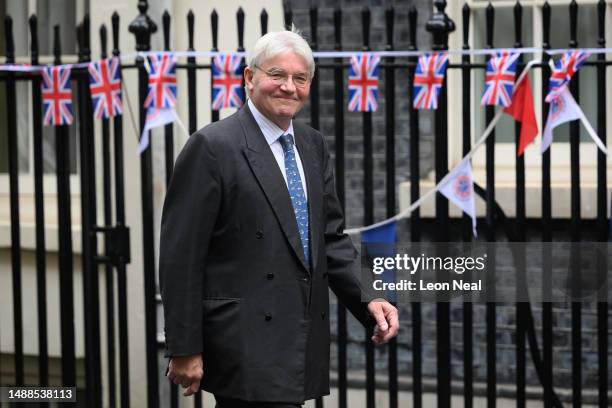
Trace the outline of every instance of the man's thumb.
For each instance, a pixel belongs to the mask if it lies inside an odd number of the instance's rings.
[[[374,315],[374,317],[380,330],[384,331],[388,331],[388,326],[386,320],[382,311],[376,311]]]

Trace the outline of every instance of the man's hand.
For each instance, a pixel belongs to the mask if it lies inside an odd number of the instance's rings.
[[[367,306],[370,314],[376,321],[376,325],[374,329],[374,334],[372,337],[372,341],[377,344],[385,343],[397,335],[399,328],[398,312],[396,308],[384,299],[374,299]]]
[[[189,396],[194,394],[200,389],[200,382],[203,376],[203,362],[201,354],[193,354],[195,355],[175,357],[171,358],[168,369],[167,377],[175,384],[180,385],[186,389],[183,394],[185,396]]]

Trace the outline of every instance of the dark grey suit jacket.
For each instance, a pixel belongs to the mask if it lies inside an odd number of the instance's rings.
[[[294,122],[295,141],[303,164],[308,192],[312,266],[305,261],[295,218],[287,187],[269,146],[247,106],[230,117],[209,125],[192,135],[178,157],[163,208],[160,255],[160,283],[165,316],[167,356],[179,356],[203,352],[204,372],[202,388],[218,395],[250,401],[299,402],[329,393],[329,286],[362,324],[371,325],[365,302],[373,298],[350,269],[356,254],[349,237],[343,234],[343,214],[335,191],[333,171],[324,137],[314,129]]]

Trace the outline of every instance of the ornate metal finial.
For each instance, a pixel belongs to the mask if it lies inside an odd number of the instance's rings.
[[[192,10],[190,9],[187,15],[188,40],[188,50],[190,51],[194,51],[194,32],[195,16]]]
[[[293,21],[293,12],[290,3],[285,1],[284,3],[283,1],[284,17],[284,25],[286,30],[290,30],[292,29]]]
[[[237,50],[240,52],[244,51],[244,35],[245,19],[245,15],[244,11],[242,7],[239,7],[236,14],[237,21],[238,37],[238,46]]]
[[[15,51],[13,32],[13,18],[8,14],[5,18],[5,47],[6,63],[14,63],[15,59]]]
[[[212,40],[212,51],[217,51],[218,49],[218,15],[215,9],[213,9],[211,13],[210,20],[211,20]]]
[[[157,31],[157,26],[146,13],[148,6],[148,2],[145,0],[140,0],[138,3],[138,7],[140,14],[129,24],[129,31],[136,36],[136,51],[149,51],[151,47],[151,43],[150,39],[151,35]]]
[[[455,30],[455,24],[448,16],[445,12],[446,2],[445,0],[434,0],[434,5],[436,10],[426,25],[426,30],[432,33],[433,39],[432,49],[437,50],[444,50],[448,49],[448,35]]]
[[[416,38],[417,24],[418,12],[415,6],[411,5],[408,12],[409,26],[409,45],[408,50],[417,50],[416,43]]]
[[[106,24],[102,24],[99,30],[100,41],[101,47],[101,58],[103,59],[107,58],[107,29],[105,25]]]
[[[31,42],[30,46],[31,56],[31,61],[33,65],[38,65],[39,50],[38,35],[38,24],[36,15],[32,14],[29,19],[30,34]]]
[[[268,14],[265,8],[261,11],[260,15],[260,19],[261,35],[265,35],[268,31]]]
[[[162,16],[163,39],[164,43],[164,49],[165,51],[169,51],[170,47],[170,26],[171,18],[169,13],[166,9]]]

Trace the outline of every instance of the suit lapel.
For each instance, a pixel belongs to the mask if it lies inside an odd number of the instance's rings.
[[[295,122],[293,123],[296,143],[301,160],[305,175],[308,194],[308,202],[310,234],[310,243],[311,257],[313,264],[313,271],[317,266],[318,255],[319,247],[318,249],[319,240],[316,238],[321,227],[320,223],[319,214],[312,210],[320,208],[322,196],[322,192],[320,188],[321,183],[317,183],[317,177],[320,178],[316,169],[317,159],[311,148],[306,130],[299,124]]]
[[[245,135],[246,145],[243,152],[254,174],[274,212],[285,236],[293,250],[300,260],[303,267],[308,271],[309,269],[306,264],[291,200],[284,179],[271,150],[257,123],[250,112],[247,104],[239,111],[239,118]]]

